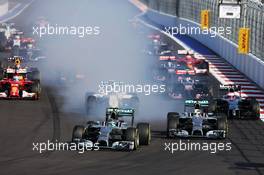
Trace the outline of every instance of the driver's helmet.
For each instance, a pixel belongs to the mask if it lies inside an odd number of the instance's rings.
[[[112,120],[114,119],[109,119],[107,123],[107,126],[110,127],[116,127],[116,121]]]
[[[20,77],[16,75],[14,76],[13,77],[13,81],[19,81],[20,79]]]
[[[196,116],[200,116],[202,112],[201,111],[200,109],[196,109],[195,108],[194,113]]]
[[[186,82],[191,82],[192,78],[191,80],[191,77],[187,77],[186,80]]]

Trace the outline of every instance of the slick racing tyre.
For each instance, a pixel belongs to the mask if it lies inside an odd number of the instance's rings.
[[[4,71],[0,66],[0,79],[1,81],[4,77]]]
[[[72,139],[73,142],[77,140],[81,140],[83,136],[85,130],[84,126],[78,125],[73,128]]]
[[[32,81],[36,81],[40,82],[41,77],[40,74],[39,70],[36,68],[35,67],[32,71],[32,72],[29,73],[28,78]]]
[[[220,114],[218,119],[217,120],[217,129],[220,130],[224,130],[225,131],[225,135],[222,136],[224,139],[228,133],[227,134],[228,130],[227,118],[226,114],[222,113],[223,114]]]
[[[256,120],[260,118],[260,107],[259,103],[256,99],[252,98],[251,100],[250,98],[250,104],[252,108],[252,116],[251,114],[252,119],[256,119]]]
[[[150,124],[148,123],[139,123],[138,122],[137,127],[139,134],[139,145],[149,145],[151,140],[151,135]]]
[[[134,150],[137,150],[139,146],[139,134],[137,128],[127,128],[127,130],[125,132],[125,139],[126,141],[130,141],[134,142]]]
[[[227,101],[220,99],[216,99],[215,101],[214,99],[209,107],[209,111],[211,112],[218,113],[223,113],[228,114],[229,106]]]
[[[209,71],[209,63],[205,61],[204,61],[197,66],[199,69],[207,69],[205,70]]]
[[[171,129],[175,129],[175,131],[178,127],[179,123],[179,117],[180,117],[179,113],[175,112],[169,112],[167,116],[167,137],[170,138],[170,136],[169,132]]]
[[[40,83],[37,81],[33,83],[31,88],[31,92],[36,94],[35,98],[36,100],[39,99],[41,91]]]

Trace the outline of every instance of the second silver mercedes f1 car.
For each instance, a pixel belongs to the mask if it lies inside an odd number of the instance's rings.
[[[203,101],[187,100],[185,102],[185,112],[181,115],[176,112],[169,112],[167,116],[167,137],[172,138],[179,137],[183,138],[192,137],[200,137],[214,139],[222,139],[226,138],[227,132],[227,118],[225,114],[213,115],[215,114],[208,113],[206,109],[207,109],[209,102],[204,100]],[[188,111],[187,107],[190,107],[191,111]]]

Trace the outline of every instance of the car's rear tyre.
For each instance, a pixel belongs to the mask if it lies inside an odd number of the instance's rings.
[[[216,99],[215,101],[214,99],[209,107],[209,111],[211,112],[218,113],[223,113],[228,114],[229,106],[227,101],[220,99]]]
[[[170,138],[170,136],[169,132],[171,129],[175,129],[175,131],[178,127],[179,123],[179,117],[180,117],[179,113],[175,112],[169,112],[167,115],[167,137]]]
[[[0,67],[0,79],[1,81],[4,77],[4,72],[3,68]]]
[[[251,114],[252,119],[256,119],[256,120],[260,118],[260,107],[259,103],[256,99],[252,98],[251,100],[250,98],[250,103],[252,107],[252,116]]]
[[[130,141],[134,142],[134,150],[137,150],[139,146],[139,134],[137,128],[127,128],[127,130],[125,132],[125,139],[126,141]]]
[[[226,114],[222,113],[220,114],[219,115],[217,121],[217,129],[220,130],[224,130],[225,132],[225,134],[221,137],[225,138],[228,132],[228,127],[227,118]]]
[[[34,98],[35,100],[39,99],[41,91],[41,87],[39,82],[37,81],[33,83],[31,88],[31,92],[36,94]]]
[[[72,136],[72,141],[75,141],[77,139],[81,140],[83,136],[85,130],[84,126],[80,125],[76,125],[73,129]]]
[[[208,73],[209,71],[209,63],[205,61],[204,61],[199,65],[199,69],[207,69]]]
[[[138,131],[139,135],[139,145],[149,145],[151,140],[151,135],[150,124],[148,123],[138,123],[137,126]]]
[[[40,83],[41,76],[39,70],[36,68],[35,68],[32,70],[33,71],[28,74],[28,78],[32,81],[39,81]]]

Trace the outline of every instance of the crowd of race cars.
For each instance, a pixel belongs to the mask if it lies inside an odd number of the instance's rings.
[[[184,101],[184,112],[180,113],[175,111],[167,113],[167,126],[166,130],[168,138],[172,138],[201,137],[213,139],[222,139],[226,138],[228,129],[228,119],[258,119],[260,115],[260,106],[257,100],[253,98],[246,98],[241,95],[241,86],[233,84],[216,86],[209,81],[210,77],[209,63],[191,50],[178,50],[166,42],[161,35],[156,33],[148,36],[149,43],[143,52],[152,59],[153,64],[149,67],[152,71],[152,77],[155,82],[166,85],[166,98],[173,100],[180,100]],[[151,140],[151,131],[149,123],[134,123],[134,116],[139,104],[139,98],[137,94],[119,93],[94,93],[88,92],[85,97],[85,107],[88,115],[94,115],[97,107],[106,109],[105,117],[105,121],[89,121],[84,125],[77,125],[73,128],[72,137],[72,142],[88,144],[89,145],[97,143],[100,148],[108,148],[118,150],[136,150],[141,145],[149,145]],[[0,98],[5,99],[39,99],[41,91],[40,80],[40,73],[38,69],[34,67],[28,67],[25,63],[39,60],[45,58],[37,47],[36,40],[30,37],[26,37],[23,33],[16,29],[13,24],[4,23],[0,27],[0,50],[6,52],[11,56],[6,60],[0,62]],[[43,21],[38,25],[45,25],[47,21]]]
[[[39,99],[41,91],[40,80],[40,74],[39,69],[35,67],[27,66],[27,63],[32,62],[39,61],[45,57],[37,47],[36,40],[30,36],[26,36],[23,32],[17,29],[13,23],[0,23],[0,48],[1,52],[5,53],[5,58],[0,59],[0,99],[30,99],[35,100]]]
[[[170,45],[165,42],[159,34],[152,34],[148,36],[150,43],[145,52],[156,59],[153,68],[154,68],[153,79],[158,82],[166,84],[168,97],[174,100],[180,100],[178,99],[185,100],[184,113],[170,112],[167,115],[167,137],[202,137],[218,139],[226,138],[228,129],[228,119],[259,119],[260,115],[260,106],[258,101],[254,98],[245,97],[241,95],[241,85],[231,84],[227,84],[216,86],[214,82],[208,81],[213,78],[210,77],[209,64],[203,57],[191,50],[176,50]]]
[[[159,83],[165,84],[167,88],[166,97],[175,100],[184,100],[184,113],[172,112],[168,112],[167,117],[167,129],[166,127],[167,138],[186,138],[193,137],[213,139],[226,139],[228,132],[228,119],[258,119],[260,114],[260,108],[258,102],[253,98],[246,98],[241,95],[241,86],[233,84],[227,85],[216,85],[209,81],[210,78],[209,63],[193,51],[187,50],[174,50],[170,45],[165,42],[159,34],[153,34],[148,36],[149,44],[144,51],[153,61],[153,65],[150,66],[153,71],[152,80]],[[117,150],[135,150],[141,145],[149,145],[151,138],[150,123],[139,123],[134,127],[134,122],[135,104],[139,104],[139,99],[136,94],[105,94],[87,93],[85,99],[85,103],[88,115],[93,114],[93,109],[103,105],[106,110],[106,114],[105,121],[90,121],[85,125],[76,125],[73,130],[72,141],[92,144],[97,143],[100,148],[109,148]],[[123,117],[129,117],[131,121],[126,123]]]

